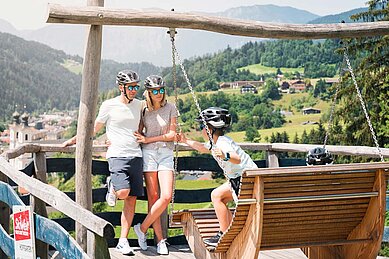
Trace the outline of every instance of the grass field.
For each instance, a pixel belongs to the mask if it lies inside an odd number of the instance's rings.
[[[65,60],[65,63],[63,64],[62,65],[70,71],[76,74],[81,74],[82,72],[82,64],[77,63],[71,60]]]
[[[277,70],[277,68],[264,66],[260,64],[255,64],[247,66],[239,68],[238,67],[238,71],[241,70],[247,70],[251,72],[252,73],[259,75],[274,73],[275,74]],[[289,68],[281,67],[280,70],[284,73],[288,73],[299,72],[300,74],[304,72],[304,68]]]

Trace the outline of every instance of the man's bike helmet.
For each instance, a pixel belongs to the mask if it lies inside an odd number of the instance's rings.
[[[118,73],[116,77],[116,83],[119,85],[125,85],[127,84],[136,82],[137,84],[140,80],[139,75],[135,72],[131,70],[125,70],[118,72]]]

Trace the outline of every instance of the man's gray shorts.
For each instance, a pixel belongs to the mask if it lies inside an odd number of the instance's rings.
[[[130,189],[130,196],[144,196],[143,187],[143,162],[142,157],[112,157],[108,158],[109,168],[111,175],[111,180],[115,191],[126,189]]]

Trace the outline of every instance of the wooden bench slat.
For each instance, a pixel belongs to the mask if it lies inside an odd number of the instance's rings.
[[[320,166],[294,167],[272,168],[267,168],[251,169],[245,170],[244,175],[251,176],[263,176],[280,175],[284,174],[292,175],[304,173],[319,173],[332,172],[347,171],[364,172],[370,170],[389,169],[389,163],[385,162],[375,162],[373,163],[369,163],[347,164],[339,164]]]
[[[343,184],[319,185],[313,185],[313,184],[301,186],[285,186],[282,188],[266,188],[265,195],[268,194],[286,193],[313,192],[323,193],[324,192],[336,190],[341,190],[343,194],[344,193],[352,192],[355,189],[367,191],[372,191],[373,185],[372,183],[351,183],[347,184]]]
[[[343,179],[348,178],[346,179],[357,178],[364,178],[368,179],[373,178],[374,180],[375,175],[375,171],[373,170],[368,170],[370,171],[359,172],[361,171],[355,172],[345,172],[331,173],[333,172],[327,173],[318,173],[320,174],[311,173],[299,174],[291,176],[287,175],[288,176],[282,175],[265,176],[263,177],[265,185],[267,183],[275,183],[288,182],[301,181],[316,180],[316,181],[320,180],[339,179]]]
[[[325,215],[346,215],[358,213],[362,213],[362,214],[366,213],[367,205],[362,205],[365,207],[361,208],[356,208],[352,206],[346,207],[347,208],[342,208],[342,206],[339,206],[338,209],[328,210],[325,209],[327,208],[317,207],[313,207],[309,209],[311,210],[304,210],[304,207],[299,210],[293,209],[287,210],[285,209],[284,213],[278,211],[273,213],[269,213],[269,212],[263,215],[263,218],[269,218],[273,219],[278,218],[283,218],[285,217],[285,213],[287,213],[289,218],[292,218],[299,217],[302,215],[306,216]]]
[[[272,182],[265,182],[266,189],[267,188],[278,188],[306,186],[313,186],[311,185],[319,186],[323,186],[324,187],[328,185],[334,185],[351,184],[362,183],[369,184],[373,185],[374,181],[374,177],[364,178],[349,178],[345,177],[347,178],[337,179],[333,179],[331,178],[324,180],[321,179],[320,181],[314,180],[301,180],[297,181],[279,182],[274,181]]]
[[[372,197],[377,196],[378,192],[369,192],[363,189],[356,189],[351,192],[345,193],[341,190],[328,191],[312,193],[306,192],[302,192],[290,193],[288,196],[288,193],[278,194],[269,194],[265,200],[265,203],[287,202],[306,201],[310,201],[324,199],[322,200],[350,199],[362,197]]]

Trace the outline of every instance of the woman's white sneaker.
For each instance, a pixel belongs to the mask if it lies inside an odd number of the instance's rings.
[[[118,252],[124,255],[135,255],[133,250],[130,246],[127,239],[120,239],[115,249]]]
[[[161,255],[168,255],[169,253],[166,243],[166,239],[162,239],[157,245],[157,253]]]

